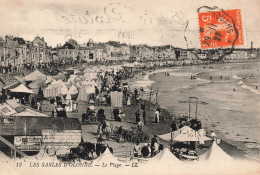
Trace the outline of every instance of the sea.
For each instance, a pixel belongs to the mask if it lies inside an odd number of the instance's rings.
[[[172,114],[176,116],[186,116],[190,115],[191,118],[197,118],[202,121],[202,127],[209,132],[213,129],[219,138],[243,150],[248,158],[260,161],[260,100],[260,62],[248,62],[244,63],[228,63],[207,65],[187,66],[164,69],[160,69],[153,72],[149,72],[134,82],[139,86],[149,89],[158,89],[158,101],[161,107],[165,108]],[[196,111],[196,98],[191,98],[190,109],[189,102],[190,97],[198,97],[197,114]]]

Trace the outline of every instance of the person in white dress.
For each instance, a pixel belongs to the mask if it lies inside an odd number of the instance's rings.
[[[129,95],[127,99],[127,105],[129,105],[130,107],[131,103],[131,96]]]
[[[155,114],[155,123],[159,123],[159,115],[160,115],[159,111],[156,111]]]

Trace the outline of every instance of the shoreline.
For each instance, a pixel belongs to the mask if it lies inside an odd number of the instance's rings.
[[[220,139],[225,143],[222,145],[226,145],[222,147],[225,147],[229,150],[225,151],[228,153],[231,152],[233,154],[238,156],[239,157],[244,158],[249,160],[253,160],[260,161],[257,159],[255,159],[251,157],[246,156],[247,152],[246,152],[247,150],[239,148],[237,145],[241,144],[239,143],[245,144],[250,143],[252,142],[244,141],[239,141],[235,140],[227,139],[223,137],[223,139]],[[151,85],[155,85],[153,84],[156,83],[155,79],[154,77],[150,75],[149,78],[150,81],[154,81],[155,82]],[[167,71],[167,69],[165,69],[165,71],[163,70],[159,71],[161,72],[164,72]],[[198,73],[201,74],[206,73],[204,72],[200,72],[202,73]],[[206,66],[210,66],[212,64],[209,64]],[[195,87],[197,86],[201,86],[199,85],[194,85]],[[218,135],[222,137],[223,134],[220,134],[222,135]],[[187,89],[183,89],[184,92]],[[227,63],[229,64],[234,64],[232,63]],[[224,66],[226,63],[223,63]],[[238,143],[239,144],[234,144],[234,143]],[[167,110],[167,108],[164,109]],[[249,63],[248,61],[247,63]],[[237,64],[239,64],[238,62]],[[212,66],[213,65],[214,65],[213,63]],[[211,83],[210,81],[209,83]],[[252,149],[254,149],[253,147]],[[257,149],[256,147],[255,149]]]
[[[152,103],[147,100],[144,100],[147,107],[147,116],[148,124],[144,126],[144,131],[148,133],[151,137],[154,134],[164,134],[170,132],[170,124],[173,114],[168,109],[161,106],[162,113],[165,117],[165,121],[158,124],[153,123],[154,117],[154,113],[157,105]],[[115,126],[120,126],[121,123],[127,128],[131,128],[131,127],[135,126],[135,116],[134,114],[138,107],[139,109],[141,104],[137,105],[133,102],[131,106],[124,105],[124,111],[127,117],[124,118],[122,123],[116,122],[109,119],[109,123],[113,124]],[[243,150],[232,144],[229,140],[225,140],[221,139],[222,140],[220,144],[221,148],[230,155],[235,158],[241,159],[252,160],[256,159],[251,159],[245,156],[246,152]],[[92,141],[96,140],[96,136],[92,133],[96,131],[97,126],[93,125],[94,126],[88,125],[82,125],[82,137],[84,141]],[[151,84],[152,86],[156,83],[152,76],[154,73],[157,74],[165,72],[173,71],[175,69],[181,69],[182,66],[178,67],[165,67],[150,71],[150,70],[145,71],[146,73],[145,78],[146,77],[149,78],[142,81],[146,81],[148,80],[152,82]],[[116,152],[125,151],[132,151],[134,143],[129,142],[123,143],[125,144],[120,144],[114,141],[107,141],[108,144],[113,147]],[[82,104],[81,109],[76,113],[67,113],[68,117],[78,118],[81,123],[81,115],[84,110],[85,112],[86,105]],[[105,109],[106,116],[111,116],[112,107],[97,107],[97,110],[101,108]],[[135,76],[145,77],[140,75],[141,72],[145,70],[140,69],[135,71]],[[188,65],[191,66],[204,66],[202,65]],[[44,111],[42,113],[48,113],[50,112]],[[212,64],[208,64],[205,66],[209,66]],[[235,140],[234,140],[234,142],[240,142]],[[227,64],[233,64],[232,62]],[[211,65],[216,65],[215,63]],[[222,63],[225,64],[227,63]],[[189,66],[184,66],[187,67]]]

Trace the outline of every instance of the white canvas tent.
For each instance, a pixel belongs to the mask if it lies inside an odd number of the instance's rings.
[[[83,87],[82,86],[79,90],[78,97],[77,96],[77,101],[88,101],[88,96],[85,88]]]
[[[68,94],[67,94],[65,99],[67,100],[71,100],[71,96],[69,92]]]
[[[212,139],[208,137],[202,132],[200,132],[204,130],[196,131],[191,128],[187,126],[185,126],[176,131],[172,132],[172,137],[173,141],[183,142],[188,141],[197,141],[204,142],[202,141],[212,140]],[[167,141],[171,141],[171,133],[166,133],[168,134],[159,135],[158,137],[163,140]]]
[[[17,87],[9,90],[12,92],[19,93],[28,93],[30,94],[35,93],[33,91],[27,88],[24,84],[21,84]]]
[[[47,76],[42,73],[38,70],[35,70],[35,71],[31,73],[24,77],[25,81],[34,81],[39,79],[44,80],[48,79],[47,78]]]
[[[75,95],[79,93],[78,92],[77,88],[73,85],[69,88],[69,92],[71,95]]]
[[[209,150],[208,150],[203,154],[200,156],[199,155],[199,160],[202,161],[207,161],[215,163],[221,162],[225,161],[224,162],[233,160],[233,158],[226,153],[219,147],[215,141],[214,141],[212,145]]]
[[[168,148],[165,148],[164,150],[159,153],[150,160],[149,161],[149,162],[153,162],[168,163],[180,163],[180,161],[173,153],[172,154]]]
[[[62,84],[61,87],[61,93],[62,95],[66,95],[69,91],[66,85],[64,84]]]
[[[100,156],[96,159],[94,160],[94,164],[97,165],[102,165],[104,163],[110,164],[111,163],[119,163],[119,162],[116,157],[115,158],[107,147],[105,151],[101,156]]]

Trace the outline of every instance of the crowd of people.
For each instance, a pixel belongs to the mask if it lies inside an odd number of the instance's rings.
[[[146,158],[155,156],[157,154],[164,149],[164,146],[158,142],[157,135],[153,135],[155,136],[151,139],[151,142],[147,143],[145,143],[141,145],[139,141],[138,140],[134,146],[133,153],[134,157],[142,157]]]

